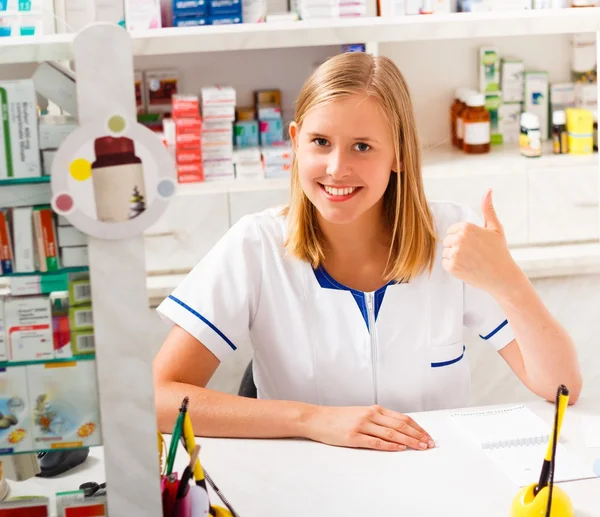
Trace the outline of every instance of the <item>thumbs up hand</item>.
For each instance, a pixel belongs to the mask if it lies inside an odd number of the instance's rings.
[[[477,288],[483,289],[494,295],[498,294],[510,279],[517,266],[508,249],[503,227],[493,206],[491,189],[485,195],[482,202],[482,211],[484,223],[483,227],[467,222],[457,223],[448,228],[444,243],[442,264],[445,270],[457,278]]]

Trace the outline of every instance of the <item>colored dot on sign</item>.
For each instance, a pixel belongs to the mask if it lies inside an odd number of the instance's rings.
[[[57,209],[63,212],[68,212],[73,208],[74,204],[73,198],[68,194],[61,194],[57,196],[55,201],[55,205]]]
[[[159,194],[164,197],[168,197],[172,196],[175,190],[175,186],[173,182],[165,179],[159,182],[157,188]]]
[[[88,160],[79,158],[73,161],[70,165],[69,171],[71,175],[75,180],[80,181],[85,181],[91,177],[91,164]]]
[[[115,133],[120,133],[125,130],[126,124],[125,119],[119,115],[114,115],[109,118],[108,122],[108,126],[109,130]]]

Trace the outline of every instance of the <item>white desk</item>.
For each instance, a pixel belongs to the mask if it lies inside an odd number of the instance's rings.
[[[383,515],[442,517],[508,517],[510,504],[519,489],[466,437],[461,434],[450,420],[447,412],[430,412],[411,415],[437,440],[437,448],[426,451],[407,451],[395,453],[339,448],[302,440],[263,440],[201,439],[203,464],[221,490],[241,517],[305,517],[309,516],[360,517]],[[11,483],[12,495],[43,493],[50,495],[58,491],[75,489],[84,481],[103,481],[102,449],[92,449],[91,459],[69,475],[53,479],[35,479],[20,483]],[[568,407],[560,439],[570,451],[591,467],[600,456],[600,448],[586,450],[581,424],[582,415],[600,415],[600,401],[582,399],[577,405]],[[570,496],[576,509],[576,517],[600,517],[600,478],[559,484]],[[541,401],[527,405],[550,424],[553,417],[553,405]],[[180,448],[175,470],[181,472],[186,459]]]

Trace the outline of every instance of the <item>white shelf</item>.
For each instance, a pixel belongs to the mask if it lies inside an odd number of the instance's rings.
[[[290,182],[289,178],[272,178],[267,179],[245,180],[242,179],[224,180],[217,180],[194,183],[178,184],[177,188],[176,195],[187,195],[208,194],[238,192],[254,192],[259,191],[284,189],[289,188]]]
[[[497,37],[504,36],[582,33],[600,31],[600,8],[581,9],[525,10],[506,12],[437,14],[425,16],[371,17],[352,19],[326,19],[289,22],[158,29],[132,33],[134,56],[162,55],[204,52],[337,45],[353,43],[414,41]],[[72,45],[74,34],[37,37],[4,38],[0,47],[0,63],[37,62],[45,60],[64,60],[73,58]]]

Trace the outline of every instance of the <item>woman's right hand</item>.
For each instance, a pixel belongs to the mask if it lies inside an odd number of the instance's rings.
[[[412,419],[406,415],[376,405],[368,407],[337,407],[315,406],[308,423],[307,438],[330,445],[391,451],[400,451],[408,448],[424,450],[435,446],[431,437]]]

